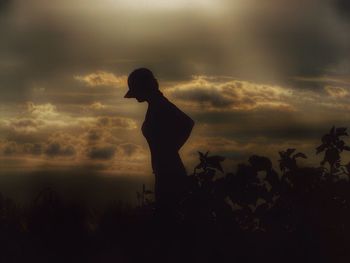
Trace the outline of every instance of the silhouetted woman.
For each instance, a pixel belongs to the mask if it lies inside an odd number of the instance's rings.
[[[128,81],[129,90],[124,97],[127,98],[134,98],[139,102],[148,102],[148,107],[144,122],[142,126],[142,132],[147,141],[150,148],[153,172],[155,175],[155,187],[156,207],[159,212],[170,212],[176,207],[178,203],[185,186],[186,175],[186,171],[178,152],[190,135],[195,122],[179,109],[164,96],[159,89],[158,83],[152,72],[145,68],[140,68],[135,70],[129,75]]]

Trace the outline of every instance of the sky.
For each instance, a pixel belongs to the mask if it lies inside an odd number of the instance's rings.
[[[126,78],[134,68],[147,67],[153,71],[165,96],[195,120],[196,125],[190,138],[180,153],[190,173],[198,160],[198,150],[226,156],[225,171],[233,171],[238,162],[246,161],[251,154],[265,155],[277,162],[279,151],[294,147],[310,156],[305,162],[318,165],[322,158],[315,155],[315,149],[320,143],[320,137],[333,126],[350,127],[350,5],[348,0],[176,0],[64,0],[48,2],[44,0],[0,0],[0,163],[0,176],[15,173],[24,174],[42,172],[47,174],[60,172],[71,175],[88,173],[103,176],[152,176],[148,146],[140,131],[147,105],[123,97],[127,89]]]

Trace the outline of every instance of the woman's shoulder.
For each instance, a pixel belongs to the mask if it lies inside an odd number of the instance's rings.
[[[152,115],[157,119],[163,119],[163,121],[170,120],[174,121],[175,120],[182,121],[186,121],[193,122],[193,120],[172,102],[168,99],[166,97],[162,96],[154,106],[153,104],[151,115]]]

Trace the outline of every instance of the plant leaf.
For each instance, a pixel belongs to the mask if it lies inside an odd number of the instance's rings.
[[[195,169],[199,169],[204,168],[204,166],[203,162],[200,162],[195,168]]]
[[[339,127],[341,128],[337,128],[336,131],[336,135],[339,136],[348,136],[347,131],[346,133],[347,128],[343,127]]]
[[[283,162],[280,161],[280,170],[283,172],[285,170],[285,166]]]
[[[220,170],[222,172],[224,172],[222,166],[221,167],[221,162],[225,160],[225,157],[220,156],[216,155],[218,156],[213,156],[207,157],[207,161],[208,167],[214,168]]]
[[[330,130],[329,134],[333,136],[334,134],[335,136],[335,126],[332,126],[331,130]]]
[[[286,151],[286,155],[289,156],[293,153],[294,153],[296,149],[292,148],[288,148]]]
[[[324,144],[322,144],[316,148],[316,154],[317,154],[325,150],[326,146],[326,144],[322,143]]]
[[[345,146],[344,145],[343,150],[350,151],[350,147],[349,146]]]

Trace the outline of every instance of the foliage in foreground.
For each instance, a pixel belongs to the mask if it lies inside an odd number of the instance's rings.
[[[81,205],[66,202],[53,189],[43,189],[29,207],[20,207],[10,199],[0,196],[0,262],[84,262],[138,262],[142,261],[165,262],[253,262],[258,260],[262,262],[346,262],[350,259],[347,247],[350,240],[350,185],[349,180],[350,164],[342,164],[341,153],[350,149],[342,138],[347,135],[346,129],[333,127],[322,139],[322,144],[315,149],[317,154],[324,154],[320,167],[299,167],[297,160],[308,157],[294,149],[287,149],[279,152],[281,174],[274,170],[270,158],[254,155],[249,158],[247,163],[239,164],[235,173],[224,173],[221,163],[225,157],[199,153],[199,163],[188,178],[188,187],[178,211],[180,216],[175,221],[161,222],[153,216],[152,192],[143,187],[142,192],[138,193],[139,207],[133,208],[121,203],[113,203],[107,209],[99,212]]]

